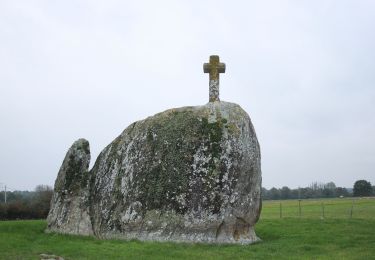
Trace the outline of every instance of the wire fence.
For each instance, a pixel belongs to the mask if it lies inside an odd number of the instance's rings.
[[[375,219],[375,197],[366,197],[364,198],[348,198],[326,199],[316,199],[294,200],[275,200],[263,201],[263,204],[261,216],[262,219],[287,218],[317,218],[324,219],[328,218],[332,219],[343,218],[350,218]]]

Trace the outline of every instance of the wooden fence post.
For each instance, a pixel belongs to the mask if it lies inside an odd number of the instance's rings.
[[[353,198],[352,203],[352,204],[350,212],[350,218],[352,218],[353,214],[354,200]]]
[[[280,218],[282,218],[282,203],[280,201]]]

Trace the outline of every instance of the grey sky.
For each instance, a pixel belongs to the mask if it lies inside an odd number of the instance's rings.
[[[336,185],[351,187],[356,179],[366,179],[375,183],[375,1],[327,1],[102,1],[5,1],[0,1],[0,181],[6,184],[12,189],[32,189],[38,184],[53,184],[60,166],[67,150],[76,139],[83,137],[90,141],[93,164],[99,152],[131,123],[172,107],[205,104],[208,100],[208,75],[203,73],[202,65],[213,54],[218,54],[227,67],[226,73],[221,76],[221,99],[239,104],[250,114],[260,142],[262,155],[263,186],[268,188],[286,185],[290,187],[306,186],[313,181],[327,182],[334,181]]]

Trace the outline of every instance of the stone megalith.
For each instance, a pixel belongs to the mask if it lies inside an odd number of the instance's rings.
[[[51,209],[48,219],[48,229],[58,232],[91,235],[101,238],[112,238],[183,242],[235,243],[248,244],[258,240],[253,228],[259,217],[261,209],[261,164],[260,149],[254,129],[248,114],[237,104],[220,101],[214,101],[202,106],[177,108],[168,110],[132,124],[101,152],[91,170],[87,172],[89,157],[88,143],[80,140],[76,142],[68,152],[57,178]],[[87,144],[87,149],[79,149],[83,143]]]
[[[79,139],[71,146],[66,155],[55,182],[53,197],[52,196],[50,212],[47,219],[48,225],[47,231],[54,231],[62,233],[88,235],[92,234],[92,227],[88,212],[89,208],[89,173],[90,153],[89,142],[84,139]]]

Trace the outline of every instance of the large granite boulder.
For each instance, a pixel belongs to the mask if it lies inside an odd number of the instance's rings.
[[[147,240],[228,243],[251,243],[258,240],[253,228],[261,212],[261,174],[259,145],[250,118],[244,110],[236,104],[216,101],[202,106],[171,109],[132,124],[100,153],[92,170],[87,174],[87,160],[81,160],[81,168],[78,157],[71,156],[65,159],[55,185],[55,192],[51,205],[51,211],[48,218],[49,229],[58,232],[94,235],[101,238],[115,238]],[[66,184],[68,176],[74,176],[77,185],[71,187]],[[74,174],[67,174],[69,167],[63,166],[73,160],[72,167],[77,169]],[[68,154],[73,151],[78,152],[78,148],[73,145]],[[88,146],[85,154],[89,156]],[[67,198],[75,203],[67,202]],[[81,228],[83,223],[86,228]]]

